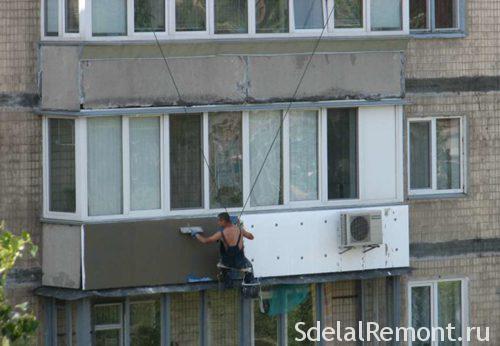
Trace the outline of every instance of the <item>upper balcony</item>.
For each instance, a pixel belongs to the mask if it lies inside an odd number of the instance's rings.
[[[228,39],[311,37],[348,37],[403,36],[408,35],[410,30],[409,10],[409,0],[237,0],[233,1],[223,0],[112,0],[108,1],[96,0],[42,0],[42,40],[87,41],[131,41]]]

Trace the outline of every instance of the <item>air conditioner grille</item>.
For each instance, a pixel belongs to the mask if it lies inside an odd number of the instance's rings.
[[[358,216],[351,220],[350,228],[351,238],[355,241],[359,242],[364,241],[366,241],[369,235],[369,222],[366,217],[360,216]]]

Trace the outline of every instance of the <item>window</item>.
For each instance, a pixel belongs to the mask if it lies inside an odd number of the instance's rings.
[[[79,33],[79,0],[65,0],[65,33]]]
[[[161,177],[160,164],[161,160],[160,145],[160,117],[153,117],[151,118],[131,118],[129,122],[130,180],[130,206],[131,210],[153,210],[161,208]]]
[[[201,298],[199,292],[187,292],[185,293],[176,293],[170,295],[170,336],[170,345],[200,345],[201,341],[201,333],[200,322],[202,319],[202,312],[206,312],[201,307]]]
[[[152,346],[161,344],[161,306],[160,299],[148,301],[134,301],[130,302],[130,346],[137,346],[150,345]]]
[[[233,290],[213,291],[215,290],[206,291],[207,310],[206,312],[207,326],[206,324],[207,331],[208,345],[235,345],[237,340],[240,340],[240,319],[241,313],[240,308],[241,298],[238,290],[232,289]]]
[[[122,121],[120,117],[104,117],[102,118],[92,118],[87,120],[88,166],[88,214],[92,216],[122,214],[122,179]]]
[[[288,32],[289,27],[288,18],[288,0],[256,0],[255,6],[256,18],[256,33],[279,33]]]
[[[323,0],[294,0],[294,15],[295,29],[303,30],[306,29],[322,29],[324,26]]]
[[[283,203],[283,199],[282,188],[283,184],[282,159],[282,135],[281,131],[282,115],[282,111],[271,111],[267,112],[251,112],[249,118],[250,166],[250,183],[254,186],[251,198],[251,206],[261,206],[278,205]],[[269,154],[264,164],[264,161],[268,152]],[[278,137],[275,135],[279,132]],[[276,137],[276,141],[272,142]]]
[[[172,209],[194,208],[201,208],[203,205],[203,171],[205,163],[202,158],[202,115],[198,114],[192,115],[173,115],[169,116],[170,130],[170,203]]]
[[[214,0],[215,11],[215,33],[218,34],[244,33],[248,33],[248,11],[247,0]]]
[[[127,0],[92,0],[92,32],[94,36],[118,36],[127,34]]]
[[[436,118],[414,119],[409,121],[409,181],[410,193],[414,194],[460,192],[464,192],[463,183],[463,145],[462,122],[461,118],[453,117],[451,118]]]
[[[116,304],[105,304],[95,305],[93,309],[93,318],[94,342],[96,346],[118,345],[122,345],[122,306],[121,302]]]
[[[334,24],[335,28],[342,29],[363,28],[363,0],[335,0],[334,7]]]
[[[414,345],[462,345],[457,339],[462,336],[462,330],[464,323],[465,315],[464,311],[465,285],[465,280],[440,280],[442,281],[419,282],[409,283],[409,325],[417,330],[422,327],[429,328],[441,327],[446,331],[443,333],[444,341],[432,342],[414,342],[410,344]],[[455,328],[452,332],[449,340],[446,328],[448,324]]]
[[[209,158],[211,175],[210,180],[210,208],[237,207],[243,205],[242,180],[242,114],[238,112],[209,113]]]
[[[329,109],[327,117],[327,132],[328,170],[328,199],[342,199],[357,198],[358,193],[357,184],[357,109]]]
[[[290,201],[309,201],[318,199],[318,135],[318,115],[317,111],[306,111],[293,111],[289,113],[289,139],[290,161]]]
[[[462,26],[464,21],[463,18],[460,18],[460,6],[461,0],[410,0],[410,29],[419,32],[445,32],[463,30]]]
[[[375,1],[371,1],[371,27],[373,31],[397,31],[402,29],[402,0],[377,0]]]
[[[49,211],[74,213],[76,209],[75,156],[75,121],[68,119],[50,119],[49,124],[49,174],[50,196]]]
[[[165,0],[134,0],[134,22],[135,32],[144,32],[161,31],[165,31]]]
[[[45,9],[44,7],[45,17],[44,19],[45,23],[45,28],[44,28],[46,36],[58,36],[59,32],[58,26],[59,20],[58,22],[59,12],[59,0],[45,0]]]
[[[206,31],[206,5],[205,1],[201,0],[196,1],[190,0],[175,0],[175,15],[176,31]]]

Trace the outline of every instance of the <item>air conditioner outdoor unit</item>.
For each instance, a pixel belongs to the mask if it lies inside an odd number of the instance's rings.
[[[375,246],[383,244],[382,215],[382,211],[371,211],[369,212],[361,212],[345,213],[341,215],[341,247],[348,248],[366,246]]]

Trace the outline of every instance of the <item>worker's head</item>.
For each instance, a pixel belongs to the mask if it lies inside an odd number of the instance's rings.
[[[227,212],[223,212],[223,213],[218,214],[218,225],[221,227],[225,227],[231,224],[231,221],[230,216]]]

